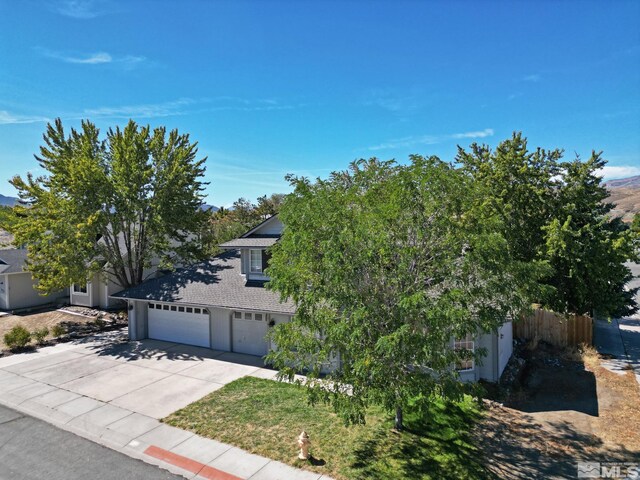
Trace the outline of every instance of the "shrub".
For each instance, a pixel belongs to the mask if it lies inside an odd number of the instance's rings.
[[[43,328],[36,330],[31,334],[32,338],[36,341],[36,343],[40,345],[44,343],[45,339],[49,334],[49,330],[47,327],[43,327]]]
[[[54,325],[51,332],[54,338],[55,337],[59,337],[66,334],[66,328],[60,324],[55,324],[57,325]]]
[[[15,325],[9,332],[4,335],[4,344],[12,350],[24,347],[28,344],[31,338],[31,335],[27,329],[21,325]]]

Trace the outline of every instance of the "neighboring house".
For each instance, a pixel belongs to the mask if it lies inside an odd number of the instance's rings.
[[[264,272],[269,260],[268,248],[275,244],[282,233],[283,225],[277,216],[273,216],[239,238],[220,245],[226,252],[212,260],[178,270],[171,274],[147,281],[137,286],[112,295],[116,299],[127,299],[129,311],[129,337],[135,340],[149,338],[259,356],[266,355],[272,346],[265,337],[270,327],[290,320],[296,309],[293,302],[281,302],[279,294],[265,289],[264,284],[268,279]],[[488,354],[480,366],[471,361],[458,366],[462,379],[472,381],[482,378],[492,381],[497,381],[512,353],[511,322],[506,322],[497,334],[480,335],[454,344],[457,348],[486,348]]]
[[[45,296],[41,295],[36,288],[37,281],[33,279],[31,273],[25,270],[27,257],[27,249],[5,249],[0,251],[0,310],[15,310],[34,307],[66,300],[68,294],[68,290],[61,291]]]
[[[101,308],[105,309],[121,307],[125,304],[122,300],[111,297],[113,294],[122,290],[123,286],[116,282],[114,275],[109,274],[108,265],[101,272],[95,273],[85,284],[74,284],[70,286],[69,303],[72,305]],[[144,270],[143,274],[143,278],[151,278],[157,275],[159,259],[155,258],[152,262],[152,266]],[[128,252],[121,234],[118,239],[118,246],[122,258],[126,260]]]

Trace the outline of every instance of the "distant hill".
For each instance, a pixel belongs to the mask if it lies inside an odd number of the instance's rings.
[[[211,205],[203,204],[202,209],[202,210],[215,212],[219,210],[219,208],[215,206]]]
[[[6,196],[0,194],[0,205],[3,206],[11,206],[15,205],[18,201],[18,198],[14,197]]]
[[[640,188],[640,175],[626,178],[618,179],[611,180],[606,182],[606,185],[610,188],[614,189],[615,188]]]
[[[612,212],[613,215],[622,217],[625,222],[631,222],[635,214],[640,212],[640,176],[636,176],[621,179],[611,180],[605,183],[610,191],[610,195],[607,200],[617,206]]]

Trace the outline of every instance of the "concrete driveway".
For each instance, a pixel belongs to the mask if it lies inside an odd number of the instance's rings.
[[[256,357],[153,340],[128,342],[123,332],[103,334],[93,339],[47,347],[34,353],[14,355],[0,359],[0,389],[11,403],[36,402],[52,407],[65,404],[70,410],[82,403],[90,404],[92,399],[156,419],[160,419],[234,380],[249,374],[272,379],[276,372],[263,368],[262,360]]]

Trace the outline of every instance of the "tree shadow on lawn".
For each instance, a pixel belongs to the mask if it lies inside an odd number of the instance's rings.
[[[438,402],[432,404],[426,413],[409,412],[405,414],[406,431],[398,432],[390,430],[391,422],[381,426],[372,437],[363,442],[355,451],[356,460],[351,466],[356,478],[380,480],[391,478],[424,479],[479,479],[492,478],[483,464],[480,450],[474,445],[471,432],[481,417],[478,405],[469,401],[462,404]]]

